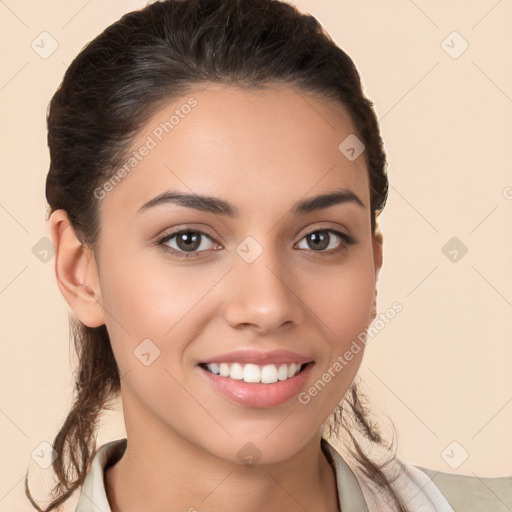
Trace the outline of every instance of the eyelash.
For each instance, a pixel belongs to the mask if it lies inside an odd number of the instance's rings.
[[[160,246],[164,252],[169,253],[179,258],[198,257],[203,251],[188,252],[184,251],[178,251],[169,247],[164,244],[176,236],[186,232],[191,232],[199,234],[208,238],[213,241],[214,241],[209,235],[199,230],[187,228],[185,228],[165,235],[156,242],[156,245]],[[348,246],[354,244],[355,240],[348,235],[337,230],[331,224],[329,226],[311,231],[304,235],[301,240],[314,233],[321,232],[328,232],[337,235],[343,242],[338,249],[327,251],[324,250],[320,251],[311,251],[319,254],[332,255],[346,250]]]

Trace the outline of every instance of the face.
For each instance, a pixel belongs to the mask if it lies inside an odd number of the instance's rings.
[[[319,434],[322,424],[343,397],[358,370],[365,346],[356,340],[372,319],[378,251],[371,229],[369,182],[364,155],[349,160],[337,146],[355,131],[346,110],[338,104],[289,88],[250,90],[211,84],[160,109],[139,133],[123,172],[97,190],[101,220],[97,268],[104,317],[121,375],[122,398],[128,435],[137,429],[176,439],[228,461],[240,462],[240,448],[257,450],[262,463],[287,459]],[[336,201],[311,203],[314,197],[338,193]],[[187,198],[170,200],[171,194],[191,195]]]

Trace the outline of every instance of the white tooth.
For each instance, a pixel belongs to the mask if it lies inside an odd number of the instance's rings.
[[[259,383],[260,381],[261,374],[259,366],[254,364],[246,364],[243,371],[243,380],[246,382]]]
[[[261,371],[261,382],[266,384],[268,383],[272,383],[277,382],[278,378],[277,367],[273,364],[269,365],[264,365]]]
[[[213,373],[217,375],[219,374],[219,364],[215,363],[209,363],[211,364],[207,364],[207,368]]]
[[[240,380],[244,379],[243,378],[243,368],[241,364],[237,363],[233,363],[230,368],[229,377],[233,379]]]
[[[278,379],[281,380],[286,380],[288,377],[288,366],[285,364],[281,364],[278,369]]]
[[[226,363],[221,363],[219,366],[219,372],[221,376],[225,377],[229,377],[230,372],[230,368],[228,364]]]
[[[294,363],[293,363],[289,365],[288,370],[288,378],[290,378],[294,376],[300,366]]]
[[[300,371],[301,365],[296,363],[276,365],[272,364],[261,367],[255,364],[247,364],[243,365],[239,363],[210,363],[205,366],[214,374],[238,380],[243,380],[249,383],[260,383],[268,384],[286,380],[294,376]]]

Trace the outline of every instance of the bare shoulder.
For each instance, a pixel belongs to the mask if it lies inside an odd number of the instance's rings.
[[[512,509],[512,475],[504,477],[483,477],[475,475],[470,475],[449,473],[426,468],[419,466],[414,466],[423,472],[430,478],[453,508],[455,512],[486,512],[490,511],[495,512],[510,512]]]

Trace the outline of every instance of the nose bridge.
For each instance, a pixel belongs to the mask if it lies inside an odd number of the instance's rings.
[[[249,236],[236,247],[235,267],[231,273],[229,301],[226,311],[226,320],[233,326],[240,324],[251,324],[260,329],[265,330],[276,328],[287,321],[299,322],[302,317],[302,307],[296,296],[296,292],[293,288],[293,272],[280,253],[280,249],[271,243],[272,235],[265,237],[260,237],[261,243],[253,237]]]

